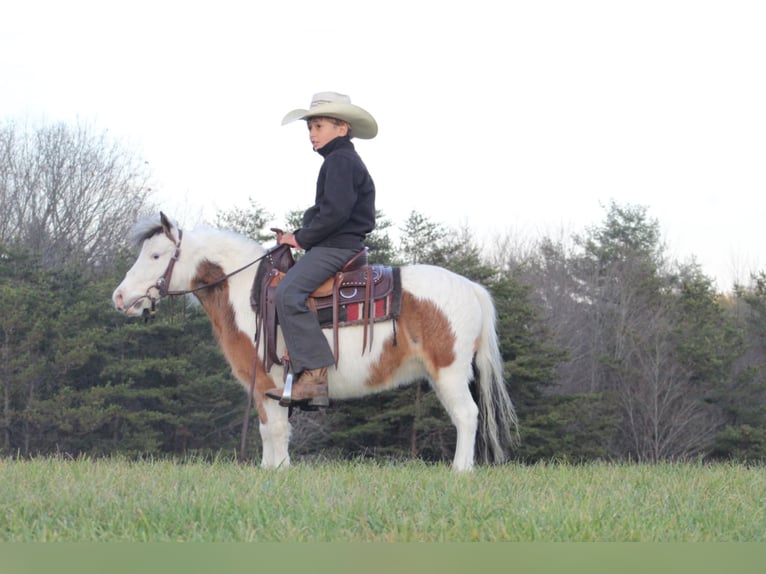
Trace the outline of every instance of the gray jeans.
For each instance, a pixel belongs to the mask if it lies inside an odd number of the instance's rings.
[[[307,297],[326,280],[342,268],[344,264],[356,254],[359,250],[327,247],[314,247],[303,255],[289,271],[278,285],[276,291],[276,302],[278,318],[285,338],[293,372],[297,374],[305,370],[326,367],[334,364],[334,355],[314,313],[307,307]]]

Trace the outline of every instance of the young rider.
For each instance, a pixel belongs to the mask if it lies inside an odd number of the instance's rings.
[[[291,233],[278,233],[277,242],[305,251],[278,285],[276,292],[277,315],[285,338],[291,366],[297,380],[293,385],[290,401],[283,400],[281,389],[268,390],[266,395],[285,405],[298,403],[315,407],[329,406],[327,368],[335,363],[334,355],[316,317],[307,305],[307,297],[327,279],[335,274],[350,259],[363,248],[365,237],[375,228],[375,185],[352,142],[351,138],[372,139],[377,135],[377,123],[367,111],[353,104],[348,96],[333,92],[314,94],[309,110],[297,109],[287,114],[282,121],[283,126],[299,119],[306,120],[312,148],[324,158],[317,180],[314,205],[305,211],[301,227]]]

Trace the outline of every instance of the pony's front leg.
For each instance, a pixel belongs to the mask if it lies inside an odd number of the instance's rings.
[[[287,468],[290,464],[289,447],[290,425],[288,419],[288,409],[280,406],[274,400],[266,400],[263,406],[267,416],[266,422],[260,422],[259,429],[263,446],[263,455],[261,464],[262,468]]]

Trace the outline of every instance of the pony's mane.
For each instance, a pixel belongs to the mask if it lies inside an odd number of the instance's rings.
[[[163,232],[162,226],[159,220],[156,216],[147,216],[138,220],[130,229],[128,235],[128,243],[134,248],[140,248],[144,241],[154,236]]]
[[[144,241],[164,232],[160,222],[156,216],[147,216],[138,220],[131,228],[129,232],[128,239],[130,245],[135,248],[140,248]],[[195,227],[194,231],[200,231],[207,234],[216,234],[229,237],[244,244],[253,242],[252,239],[234,231],[226,229],[212,227],[205,225]],[[178,228],[177,222],[172,221],[174,227]]]
[[[241,243],[245,246],[255,243],[259,245],[261,244],[254,239],[240,233],[229,229],[223,228],[213,227],[203,224],[194,227],[194,232],[199,232],[206,235],[225,237],[235,242]]]

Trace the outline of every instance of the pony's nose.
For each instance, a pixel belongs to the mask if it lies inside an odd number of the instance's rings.
[[[121,292],[117,291],[113,296],[113,301],[114,305],[117,310],[122,311],[124,310],[124,300],[123,296]]]

